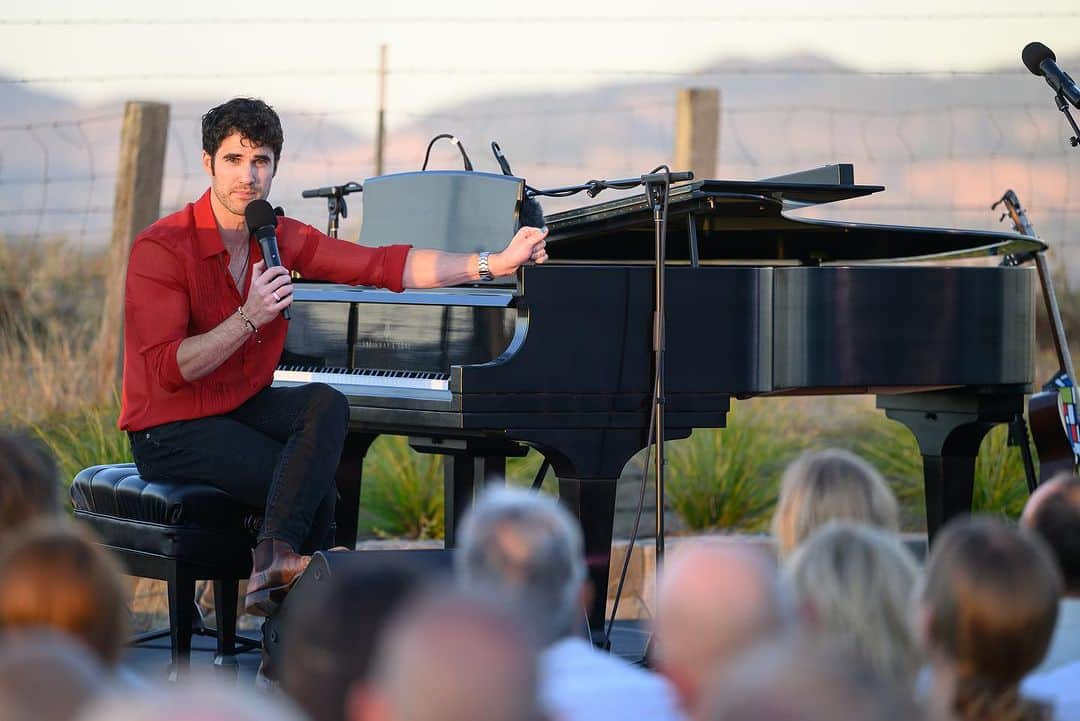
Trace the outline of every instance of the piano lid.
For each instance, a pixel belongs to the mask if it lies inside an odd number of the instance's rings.
[[[669,201],[668,260],[691,262],[696,256],[701,263],[748,262],[767,264],[817,264],[1016,254],[1046,248],[1038,239],[1007,232],[870,224],[789,217],[787,210],[864,196],[883,190],[883,186],[794,182],[779,179],[758,181],[705,180],[673,186]],[[549,215],[548,256],[554,261],[579,261],[652,262],[654,255],[654,230],[652,214],[643,193]],[[696,239],[696,253],[691,241]]]

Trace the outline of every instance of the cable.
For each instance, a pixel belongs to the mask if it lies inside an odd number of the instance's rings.
[[[469,154],[465,152],[465,148],[457,138],[447,133],[440,133],[431,139],[428,145],[428,150],[423,153],[423,164],[420,171],[427,171],[428,167],[428,162],[431,158],[431,148],[435,145],[435,141],[446,138],[451,142],[458,147],[458,150],[461,154],[461,160],[463,160],[467,171],[471,171],[472,167],[472,162],[469,158]]]

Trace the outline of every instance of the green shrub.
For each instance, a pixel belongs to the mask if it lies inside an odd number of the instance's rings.
[[[361,533],[385,537],[404,537],[416,539],[436,539],[444,536],[444,507],[441,456],[417,453],[409,447],[406,438],[395,436],[379,436],[366,454],[361,491],[360,516]]]
[[[52,418],[31,427],[31,431],[47,446],[57,460],[65,487],[69,486],[75,475],[84,468],[98,464],[130,462],[132,458],[127,434],[116,427],[119,410],[119,402],[115,400],[110,404],[103,406],[88,406],[72,414]]]
[[[729,426],[724,429],[698,429],[688,439],[667,443],[666,500],[691,531],[723,530],[764,531],[767,527],[771,513],[776,501],[779,475],[786,464],[803,449],[804,443],[794,424],[792,415],[784,412],[783,404],[765,402],[738,402],[729,414]]]

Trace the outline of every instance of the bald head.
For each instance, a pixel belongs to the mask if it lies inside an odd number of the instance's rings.
[[[1066,594],[1080,597],[1080,535],[1077,531],[1080,526],[1080,479],[1071,474],[1058,474],[1038,487],[1028,500],[1021,516],[1020,523],[1040,536],[1049,546],[1062,573]]]
[[[425,600],[405,612],[388,628],[381,644],[372,685],[353,694],[349,714],[351,721],[534,721],[538,718],[536,653],[529,637],[500,609],[475,599],[454,594]]]
[[[654,630],[657,642],[656,662],[659,670],[676,686],[686,710],[693,711],[706,678],[716,669],[724,666],[743,651],[784,628],[788,616],[778,583],[775,565],[765,554],[752,547],[722,543],[704,543],[680,549],[664,568],[659,586]]]

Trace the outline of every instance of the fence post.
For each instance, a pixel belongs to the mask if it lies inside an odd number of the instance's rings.
[[[123,348],[123,311],[126,268],[131,244],[138,233],[159,218],[169,115],[169,104],[129,100],[125,106],[114,205],[114,217],[105,283],[105,300],[96,356],[99,361],[99,377],[102,399],[109,399],[121,376]]]
[[[689,88],[677,90],[674,159],[672,171],[691,170],[695,175],[695,180],[716,178],[719,143],[720,94],[718,89],[702,88]]]

